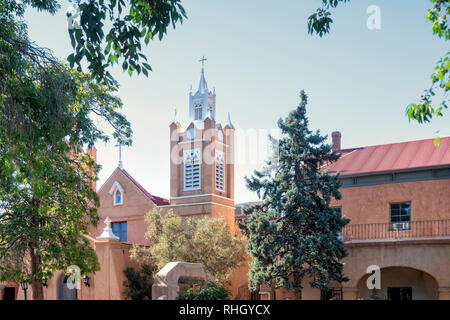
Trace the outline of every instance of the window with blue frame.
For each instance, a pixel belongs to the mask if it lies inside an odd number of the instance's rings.
[[[114,234],[115,235],[119,238],[121,242],[126,242],[127,240],[127,222],[116,222],[112,223],[112,230]]]

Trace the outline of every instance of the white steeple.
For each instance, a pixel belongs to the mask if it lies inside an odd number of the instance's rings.
[[[201,75],[198,89],[197,93],[203,94],[208,93],[208,88],[206,80],[204,74],[204,68],[202,65]]]
[[[209,92],[205,76],[204,67],[204,63],[207,59],[203,57],[198,61],[202,63],[200,80],[198,89],[196,93],[192,95],[192,90],[189,94],[189,109],[190,121],[195,123],[197,127],[201,127],[204,120],[208,117],[214,120],[215,116],[215,93]]]

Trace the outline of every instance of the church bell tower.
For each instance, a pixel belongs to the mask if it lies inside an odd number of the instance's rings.
[[[208,91],[208,88],[204,73],[204,62],[208,59],[203,58],[200,60],[202,63],[201,75],[198,89],[196,93],[192,95],[192,90],[189,94],[189,111],[190,121],[195,123],[201,126],[201,122],[205,120],[208,115],[212,118],[215,118],[215,92]]]
[[[216,121],[216,93],[209,91],[205,77],[204,66],[206,59],[201,58],[202,67],[198,89],[195,93],[189,92],[189,124],[184,129],[178,120],[176,114],[170,126],[170,169],[170,208],[177,214],[183,216],[197,216],[204,215],[214,217],[223,216],[233,231],[235,227],[234,218],[234,128],[228,113],[228,118],[224,126]]]

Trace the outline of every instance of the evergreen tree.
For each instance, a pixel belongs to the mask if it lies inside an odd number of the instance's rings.
[[[256,171],[251,178],[246,178],[248,188],[256,192],[263,202],[244,210],[246,217],[240,225],[242,232],[248,239],[247,251],[253,260],[250,264],[249,280],[250,290],[256,290],[261,284],[265,283],[277,288],[284,286],[299,293],[302,288],[302,280],[306,275],[311,278],[311,286],[325,289],[330,287],[330,281],[344,282],[348,280],[343,274],[343,264],[341,260],[347,255],[339,236],[341,229],[350,221],[329,206],[332,198],[340,199],[341,195],[339,191],[340,183],[338,174],[331,175],[323,168],[328,164],[339,160],[340,154],[332,150],[331,146],[324,143],[326,136],[321,136],[319,131],[312,133],[308,128],[308,120],[306,115],[307,96],[303,90],[300,95],[301,100],[299,105],[285,120],[281,119],[277,122],[283,136],[277,141],[278,148],[277,157],[267,161],[267,166],[261,171]]]

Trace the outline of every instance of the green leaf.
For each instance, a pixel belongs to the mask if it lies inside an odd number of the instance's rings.
[[[434,140],[434,145],[437,147],[441,146],[440,145],[440,136],[437,136]]]

